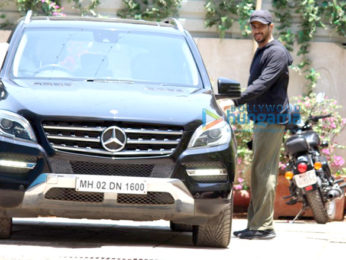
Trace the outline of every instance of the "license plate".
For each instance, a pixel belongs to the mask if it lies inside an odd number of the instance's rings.
[[[314,184],[317,182],[316,174],[314,170],[311,170],[304,173],[300,174],[294,176],[294,181],[295,179],[296,184],[299,188],[303,188]]]
[[[76,180],[76,188],[75,186],[76,191],[87,192],[109,192],[113,193],[134,194],[147,194],[147,184],[145,180],[138,178],[130,178],[132,179],[127,178],[108,176],[84,176],[82,177],[77,177]]]

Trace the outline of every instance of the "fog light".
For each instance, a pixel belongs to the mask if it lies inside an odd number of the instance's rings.
[[[227,173],[226,169],[187,169],[187,174],[190,176],[212,176],[223,175],[227,175]]]
[[[291,180],[292,179],[294,175],[292,171],[289,171],[285,172],[285,177],[287,180]]]
[[[17,168],[26,169],[34,169],[36,165],[36,163],[24,162],[18,161],[4,160],[0,160],[0,166],[5,167]]]
[[[204,182],[226,181],[227,179],[228,174],[226,169],[187,169],[186,171],[188,175],[189,176],[195,180],[197,181]]]
[[[315,162],[314,164],[314,168],[317,170],[321,169],[322,167],[322,163],[320,162]]]

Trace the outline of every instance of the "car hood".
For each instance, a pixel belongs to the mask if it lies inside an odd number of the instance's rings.
[[[10,109],[23,114],[28,113],[37,115],[43,119],[61,117],[68,118],[113,120],[133,122],[145,122],[165,124],[184,125],[195,120],[202,121],[202,109],[207,109],[221,115],[221,114],[210,91],[203,89],[198,89],[189,87],[163,86],[148,84],[138,84],[123,82],[96,82],[74,81],[61,81],[55,82],[51,80],[42,81],[32,80],[17,80],[13,82],[4,82],[7,94],[7,106],[15,104],[16,108]],[[2,109],[6,109],[4,102],[0,102]]]

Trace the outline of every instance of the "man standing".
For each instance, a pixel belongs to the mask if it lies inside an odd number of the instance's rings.
[[[247,103],[248,117],[254,121],[253,148],[253,160],[251,168],[251,201],[248,210],[248,224],[245,230],[234,232],[234,235],[243,239],[270,239],[275,237],[273,225],[273,217],[275,193],[277,178],[280,149],[282,141],[285,125],[288,120],[288,105],[289,107],[287,92],[289,77],[288,65],[292,64],[292,59],[289,53],[279,41],[273,39],[272,32],[274,27],[271,14],[265,10],[257,10],[252,13],[250,20],[253,37],[258,44],[258,48],[254,55],[250,69],[250,76],[248,82],[248,86],[239,99],[234,101],[235,107]]]

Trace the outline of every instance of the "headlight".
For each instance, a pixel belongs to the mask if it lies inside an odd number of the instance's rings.
[[[207,146],[207,147],[220,145],[229,143],[231,139],[231,131],[230,127],[228,123],[224,121],[220,121],[222,122],[218,123],[210,128],[206,129],[204,125],[202,125],[196,129],[189,143],[188,148],[194,148],[203,147]]]
[[[0,135],[16,139],[28,140],[36,142],[36,138],[34,133],[31,127],[29,122],[23,117],[15,113],[3,110],[0,110]]]

